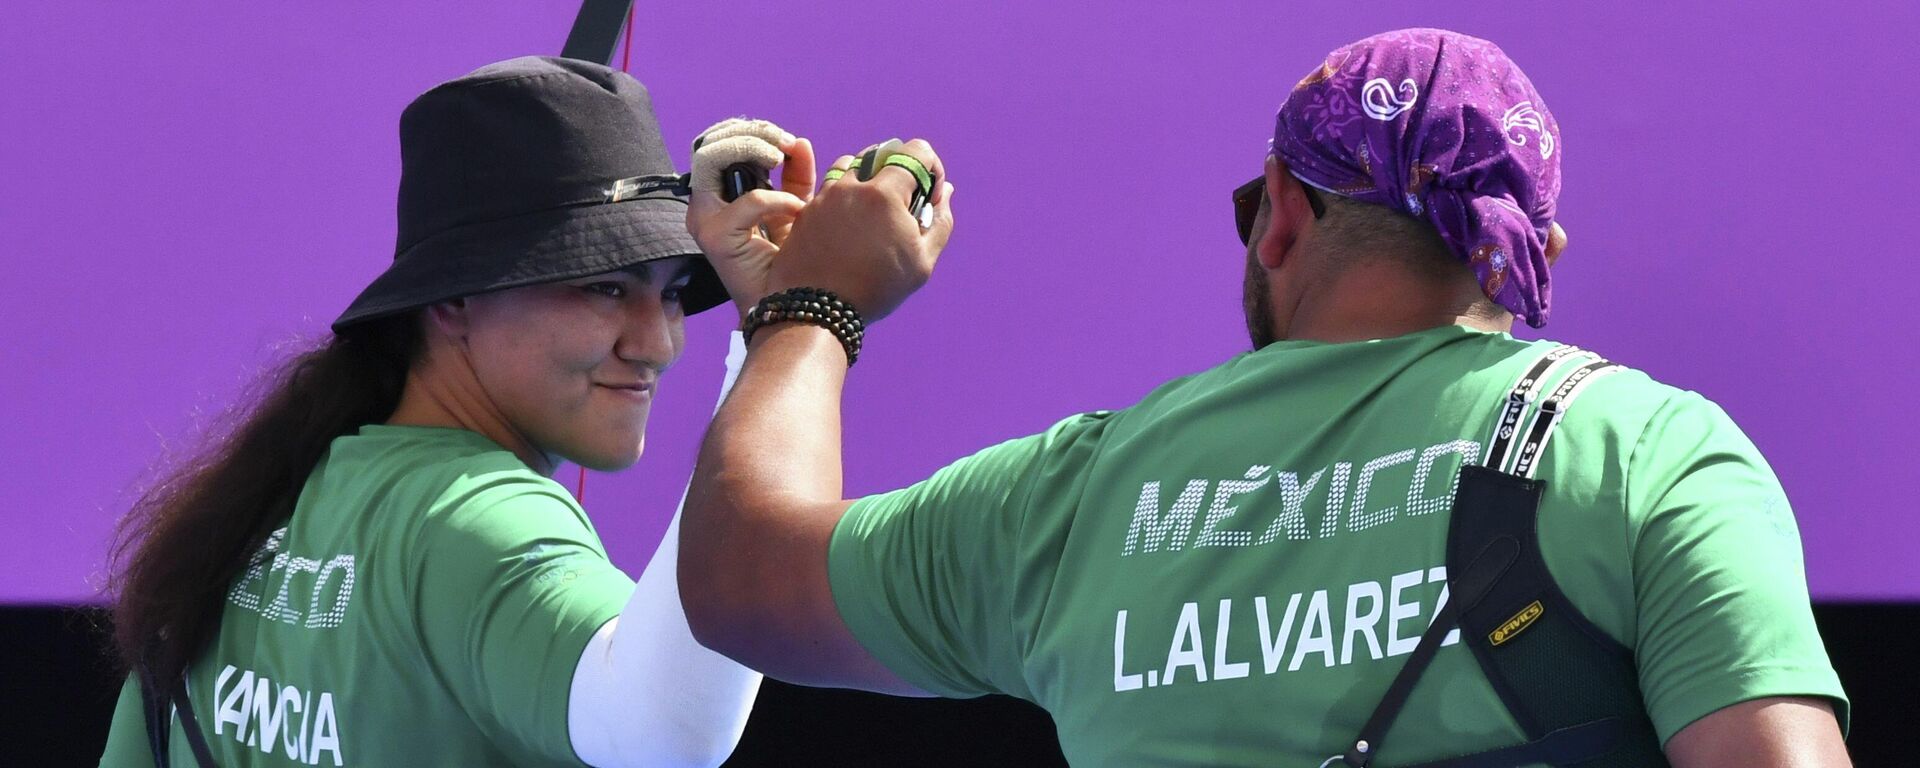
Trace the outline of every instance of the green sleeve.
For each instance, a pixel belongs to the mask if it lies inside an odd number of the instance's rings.
[[[1054,568],[1067,525],[1030,524],[1035,518],[1071,522],[1073,489],[1083,480],[1097,446],[1105,413],[1065,419],[1045,433],[1003,443],[956,462],[912,487],[857,500],[838,524],[829,548],[829,577],[836,605],[853,635],[879,662],[908,682],[934,694],[958,698],[1000,693],[1032,699],[1022,670],[1042,589],[1052,580],[1038,570]],[[1031,527],[1060,532],[1035,534]]]
[[[154,761],[146,727],[143,705],[134,679],[130,675],[122,688],[115,707],[105,748],[99,762],[101,768],[151,768]]]
[[[1782,487],[1754,445],[1719,407],[1691,392],[1674,397],[1652,417],[1633,452],[1626,479],[1628,508],[1636,518],[1633,560],[1639,675],[1649,712],[1663,743],[1695,720],[1735,703],[1771,696],[1810,696],[1830,699],[1844,731],[1848,705],[1812,617],[1798,531]]]
[[[435,513],[422,528],[414,576],[417,629],[430,664],[475,722],[517,763],[578,762],[568,735],[567,709],[573,672],[590,637],[607,621],[617,616],[632,593],[633,581],[611,563],[581,509],[556,486],[517,478],[480,488]]]

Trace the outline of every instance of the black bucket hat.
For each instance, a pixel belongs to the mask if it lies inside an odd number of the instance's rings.
[[[684,225],[689,191],[666,152],[646,88],[623,72],[590,62],[550,57],[523,57],[490,65],[427,91],[408,106],[400,119],[402,170],[398,204],[398,237],[394,261],[332,324],[336,332],[356,323],[463,296],[602,273],[657,259],[702,254]],[[703,257],[681,299],[689,316],[727,301],[726,291]]]

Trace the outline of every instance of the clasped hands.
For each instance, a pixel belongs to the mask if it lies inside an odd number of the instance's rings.
[[[686,223],[743,315],[762,297],[790,288],[804,287],[830,290],[855,307],[869,324],[889,314],[927,280],[952,231],[952,186],[937,154],[925,140],[915,139],[891,148],[918,161],[932,178],[930,226],[923,227],[908,208],[922,184],[908,166],[884,165],[872,169],[868,179],[850,171],[859,160],[855,155],[839,155],[822,178],[816,177],[812,144],[764,120],[728,119],[702,132],[692,159],[692,197]],[[743,161],[779,175],[779,188],[752,190],[730,203],[720,197],[720,171]]]

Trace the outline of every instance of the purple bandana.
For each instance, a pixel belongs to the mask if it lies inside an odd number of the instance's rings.
[[[1547,322],[1550,294],[1545,246],[1560,189],[1560,138],[1557,124],[1528,79],[1498,47],[1487,41],[1438,29],[1406,29],[1373,36],[1332,52],[1323,65],[1300,82],[1279,109],[1272,149],[1306,183],[1360,201],[1388,206],[1432,223],[1450,249],[1473,269],[1485,294],[1537,328]]]

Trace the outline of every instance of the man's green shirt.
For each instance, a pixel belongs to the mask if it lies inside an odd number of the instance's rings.
[[[1071,417],[1041,434],[986,449],[911,487],[858,501],[839,524],[830,549],[830,577],[838,608],[858,641],[909,683],[948,697],[1003,693],[1036,702],[1053,714],[1067,758],[1083,765],[1312,766],[1347,748],[1445,598],[1444,550],[1454,483],[1463,461],[1479,462],[1506,393],[1546,345],[1450,326],[1390,339],[1344,344],[1285,341],[1163,386],[1128,410]],[[1844,721],[1845,699],[1811,618],[1797,529],[1780,484],[1752,444],[1715,404],[1630,370],[1596,379],[1576,400],[1545,451],[1537,476],[1547,483],[1538,523],[1545,562],[1578,610],[1635,654],[1642,691],[1661,740],[1721,707],[1763,696],[1806,695],[1832,698]],[[1385,766],[1517,744],[1525,740],[1466,648],[1451,638],[1416,687],[1377,759]]]
[[[306,482],[292,518],[267,543],[232,587],[214,646],[189,669],[187,691],[219,765],[580,765],[568,739],[567,706],[573,671],[591,635],[625,605],[634,583],[611,563],[582,509],[561,487],[486,438],[464,430],[373,425],[338,440]],[[123,688],[102,766],[152,766],[137,688],[131,682]],[[176,718],[170,746],[172,765],[195,764]]]

